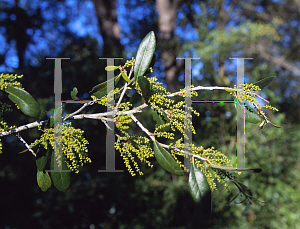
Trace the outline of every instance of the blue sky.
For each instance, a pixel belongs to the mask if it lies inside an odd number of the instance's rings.
[[[58,8],[58,12],[46,10],[49,3],[48,1],[42,3],[38,0],[20,0],[19,5],[23,8],[35,9],[39,6],[42,10],[43,17],[48,21],[43,26],[44,35],[41,31],[37,30],[32,37],[34,44],[30,44],[26,50],[25,55],[31,62],[31,64],[38,64],[38,60],[33,57],[38,54],[49,55],[54,55],[62,50],[55,50],[55,47],[64,48],[63,40],[60,37],[59,31],[65,32],[67,30],[82,37],[89,35],[97,39],[99,43],[99,47],[102,47],[103,41],[100,32],[95,10],[92,1],[85,1],[67,0],[63,5],[61,2],[57,3]],[[128,13],[125,8],[124,1],[119,0],[117,4],[118,18],[122,33],[121,38],[121,42],[125,47],[128,52],[127,58],[130,59],[137,47],[131,46],[130,41],[125,35],[131,34],[130,32],[130,28],[127,24]],[[4,65],[0,66],[0,72],[12,72],[14,68],[18,68],[18,60],[14,40],[9,45],[5,43],[5,39],[1,34],[4,32],[2,27],[0,31],[0,54],[8,50],[6,57],[6,63],[9,67],[5,69]],[[186,27],[177,27],[175,32],[181,40],[188,42],[192,41],[196,41],[199,39],[198,34],[192,26],[188,24]],[[53,25],[51,21],[60,20],[66,20],[67,15],[66,11],[71,15],[72,19],[66,28],[60,28],[56,31],[48,29]],[[193,75],[197,77],[199,80],[204,79],[200,72],[204,64],[200,61],[192,61]],[[150,8],[139,6],[139,8],[135,9],[134,14],[139,20],[145,15],[149,14]],[[163,76],[162,69],[164,68],[157,62],[155,74],[160,78]],[[236,69],[236,61],[227,60],[228,65],[226,69]],[[199,4],[192,6],[196,13],[201,14],[201,9]],[[178,20],[181,20],[184,16],[183,12],[179,11],[178,16]],[[14,0],[3,0],[11,6],[14,4]],[[290,38],[288,36],[284,37],[284,41],[288,42]],[[192,57],[199,57],[192,50]],[[256,11],[262,11],[262,8],[258,7],[257,6]],[[290,22],[296,26],[298,26],[298,22]],[[28,34],[32,34],[34,31],[27,30]],[[178,79],[183,80],[184,76],[183,75]],[[0,18],[4,16],[6,15],[0,15]],[[191,57],[191,56],[182,56],[185,57]],[[211,26],[214,26],[212,22]]]
[[[68,25],[67,29],[79,36],[82,37],[89,35],[97,39],[100,48],[103,44],[102,36],[101,36],[94,6],[91,1],[84,1],[79,7],[77,1],[73,0],[67,0],[65,5],[74,11],[74,19]],[[49,46],[49,41],[44,39],[44,35],[53,42],[54,40],[57,44],[61,44],[62,40],[59,40],[59,33],[55,33],[55,31],[47,31],[51,23],[47,22],[44,26],[45,32],[47,34],[42,34],[41,31],[36,31],[32,37],[34,44],[29,44],[25,53],[25,57],[30,57],[31,63],[32,65],[38,64],[38,61],[31,57],[38,53],[47,53]],[[13,71],[13,69],[18,67],[18,59],[14,40],[9,45],[5,42],[5,38],[0,34],[0,53],[4,53],[7,48],[9,50],[6,56],[6,63],[9,67],[0,66],[0,71]],[[123,34],[130,34],[129,27],[127,26],[126,17],[127,15],[125,6],[123,1],[119,1],[117,5],[118,15],[118,21],[122,31],[121,42],[129,52],[133,52],[138,47],[132,47],[129,43],[129,39]],[[175,32],[179,37],[189,41],[198,39],[198,35],[191,26],[188,26],[183,29],[178,27]],[[45,2],[39,6],[41,7],[43,16],[47,21],[53,20],[53,12],[45,11],[49,3]],[[26,4],[30,4],[30,8],[36,9],[38,1],[34,0],[30,2],[26,0],[20,0],[19,6],[26,9]],[[56,13],[55,16],[57,20],[64,20],[67,16],[62,4],[61,5],[61,10]],[[6,1],[11,7],[14,1]],[[132,53],[128,53],[127,58],[132,58]],[[200,13],[200,7],[196,7],[195,10]],[[199,70],[194,68],[194,72],[198,74]],[[179,18],[183,17],[183,13],[179,13]],[[143,14],[136,14],[141,19]],[[27,31],[28,35],[33,31]],[[64,47],[59,45],[56,47]],[[196,66],[201,67],[201,64]],[[80,11],[77,9],[80,8]]]

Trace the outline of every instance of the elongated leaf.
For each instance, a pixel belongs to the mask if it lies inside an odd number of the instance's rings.
[[[54,120],[55,122],[54,117],[54,116],[53,114],[50,118],[50,127],[51,129],[54,125]]]
[[[261,122],[261,118],[257,112],[249,106],[245,104],[245,121],[255,124],[256,124],[260,122]],[[238,100],[236,104],[237,110],[238,113],[239,111],[242,115],[244,113],[243,104],[240,104],[240,103]]]
[[[281,126],[278,126],[270,122],[270,124],[277,128],[281,128]]]
[[[199,210],[197,210],[199,213],[199,218],[209,218],[211,215],[211,192],[210,187],[207,181],[205,176],[193,163],[191,166],[189,177],[189,184],[190,192],[194,200],[197,204],[199,206]]]
[[[79,100],[79,98],[77,96],[78,91],[76,87],[74,87],[71,93],[71,96],[73,100]]]
[[[150,68],[152,68],[152,71],[156,61],[156,56],[154,53],[150,63],[148,68],[146,72],[145,71],[144,75],[147,75],[151,73]]]
[[[70,185],[70,172],[53,172],[54,168],[54,160],[55,154],[53,150],[51,160],[51,165],[50,167],[52,171],[51,172],[51,176],[54,186],[60,191],[66,191],[66,190]],[[69,170],[64,160],[62,160],[62,170]]]
[[[150,32],[149,32],[141,42],[138,49],[135,61],[134,72],[134,82],[136,82],[136,81],[139,76],[143,76],[150,64],[155,50],[156,45],[156,41],[154,32],[152,31]]]
[[[253,84],[260,87],[260,89],[264,88],[266,86],[271,83],[276,76],[271,76],[273,77],[268,77],[254,83]]]
[[[123,71],[121,71],[122,76],[126,81],[130,83],[131,81]]]
[[[248,210],[250,206],[250,201],[244,210],[242,214],[245,214],[243,215],[247,214]]]
[[[49,153],[51,149],[51,147],[48,142],[48,149],[46,149],[40,144],[37,151],[36,162],[37,169],[40,171],[43,171],[46,165]]]
[[[156,110],[158,109],[156,109],[151,106],[151,107],[153,118],[156,123],[155,128],[157,128],[157,127],[166,123],[169,123],[169,120],[167,116],[163,111],[162,114],[163,112],[163,116]],[[167,132],[169,130],[169,126],[167,126],[159,130],[159,132]]]
[[[209,205],[211,205],[211,191],[208,183],[204,174],[193,164],[191,166],[189,177],[189,185],[191,194],[195,202],[198,203],[204,198],[208,198]]]
[[[109,66],[105,67],[105,70],[108,71],[113,71],[119,69],[119,67],[117,66]]]
[[[23,113],[29,116],[33,117],[37,117],[39,116],[41,111],[40,110],[39,104],[36,101],[29,93],[24,90],[23,89],[12,86],[10,86],[5,90],[8,94],[9,92],[8,98],[13,102],[18,105],[18,106]]]
[[[52,183],[49,175],[48,172],[44,173],[43,171],[37,171],[37,182],[39,186],[43,192],[47,191],[51,186]]]
[[[151,96],[151,92],[150,83],[146,77],[145,76],[141,76],[139,77],[138,78],[138,85],[140,88],[142,92],[142,95],[146,103],[147,103]]]
[[[116,83],[115,84],[115,85],[117,84],[121,76],[121,74],[118,74],[120,75],[114,77],[114,79],[111,79],[100,84],[94,87],[93,88],[90,92],[94,96],[99,99],[106,95],[107,95],[107,83],[112,84]]]
[[[167,171],[176,175],[183,175],[182,169],[172,156],[171,156],[169,152],[159,145],[157,141],[155,141],[153,142],[154,146],[154,151],[156,159],[161,166]]]

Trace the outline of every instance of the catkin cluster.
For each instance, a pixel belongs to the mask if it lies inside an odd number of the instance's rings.
[[[11,105],[9,105],[5,103],[2,103],[0,100],[0,132],[11,130],[12,129],[17,127],[15,126],[8,126],[7,122],[3,119],[3,116],[4,112],[12,112]],[[0,138],[0,153],[2,153],[2,143]]]
[[[14,74],[16,75],[10,74],[3,74],[3,72],[0,76],[0,90],[4,90],[10,86],[14,86],[17,87],[22,88],[22,86],[20,82],[16,81],[18,78],[22,78],[23,76],[24,75],[20,75]]]
[[[129,135],[127,136],[118,138],[117,142],[115,142],[115,147],[120,153],[129,172],[132,176],[135,176],[138,171],[139,175],[143,175],[143,174],[139,167],[137,162],[136,162],[135,158],[138,158],[141,162],[146,163],[149,167],[153,167],[153,166],[148,159],[149,158],[154,157],[154,153],[150,145],[150,142],[148,138],[142,136],[138,136],[134,135],[130,136]]]
[[[225,155],[218,151],[213,147],[205,149],[201,146],[200,147],[196,146],[192,143],[191,145],[187,146],[187,145],[183,143],[183,138],[181,138],[177,140],[175,144],[170,144],[172,155],[174,154],[181,155],[187,158],[187,154],[181,153],[174,149],[175,148],[179,149],[180,150],[187,150],[192,153],[190,154],[197,155],[198,155],[208,160],[212,163],[216,165],[227,166],[231,166],[230,161]],[[200,169],[204,174],[212,191],[217,190],[216,185],[217,182],[224,184],[227,189],[229,187],[227,183],[226,182],[226,177],[223,172],[222,172],[218,169],[211,168],[208,163],[196,157],[194,157],[194,162],[192,161],[192,157],[190,157],[191,159],[191,163],[195,163],[195,164],[199,170]],[[179,165],[184,168],[182,164],[178,159],[177,161]]]
[[[239,85],[241,86],[239,87],[244,86],[244,91],[246,92],[242,94],[241,92],[231,92],[230,94],[234,96],[242,102],[241,98],[243,95],[243,100],[251,103],[256,105],[256,107],[261,108],[259,107],[264,107],[268,109],[275,110],[273,111],[278,111],[278,109],[270,105],[262,105],[256,101],[256,97],[258,97],[254,93],[260,90],[259,86],[258,86],[251,84],[253,83],[249,84],[245,83],[247,84]],[[236,89],[236,85],[234,85],[234,89]],[[261,110],[260,113],[264,114]]]
[[[70,126],[72,123],[66,123],[61,126],[62,133],[62,137],[61,141],[62,145],[62,153],[65,161],[69,169],[78,173],[80,167],[82,167],[84,163],[91,163],[91,159],[87,155],[88,150],[86,145],[90,143],[86,140],[83,135],[84,131],[80,129],[76,129]],[[38,139],[30,145],[30,149],[31,148],[40,143],[47,149],[48,145],[47,141],[49,141],[54,153],[54,144],[60,139],[54,140],[54,128],[51,128],[44,131],[46,132]],[[60,155],[55,155],[57,159]]]

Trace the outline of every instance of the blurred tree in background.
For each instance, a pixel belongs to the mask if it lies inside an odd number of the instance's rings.
[[[230,193],[220,186],[213,196],[213,211],[211,219],[201,219],[201,209],[192,201],[187,184],[187,175],[178,178],[168,173],[157,164],[151,169],[141,165],[144,176],[132,177],[126,170],[121,157],[116,156],[116,169],[123,169],[125,173],[98,173],[98,169],[105,169],[105,142],[106,128],[100,121],[92,120],[72,121],[73,126],[85,130],[85,136],[89,143],[89,154],[93,163],[84,166],[80,174],[71,174],[71,186],[65,194],[53,188],[44,193],[37,187],[35,160],[30,153],[18,154],[25,147],[13,134],[3,138],[3,152],[0,156],[0,190],[1,228],[193,228],[300,228],[299,195],[299,183],[300,114],[299,83],[300,67],[299,50],[300,6],[298,1],[225,1],[167,0],[147,1],[125,0],[62,1],[57,0],[13,1],[9,0],[0,2],[0,65],[1,72],[23,74],[22,84],[37,100],[44,110],[44,120],[53,114],[54,102],[53,90],[54,82],[54,60],[46,60],[47,57],[70,57],[62,62],[63,100],[69,100],[72,88],[77,86],[80,99],[87,99],[89,91],[97,84],[106,80],[106,61],[97,59],[101,57],[124,57],[122,61],[115,61],[117,65],[134,56],[141,40],[151,29],[158,35],[157,56],[154,73],[171,92],[184,87],[184,62],[176,61],[176,57],[201,57],[193,62],[193,85],[232,86],[236,83],[236,62],[229,57],[253,57],[245,62],[246,82],[254,82],[269,76],[276,76],[275,80],[260,93],[281,111],[268,115],[272,122],[283,127],[279,130],[269,125],[261,131],[253,124],[246,124],[246,168],[262,167],[263,173],[237,175],[237,179],[249,187],[254,198],[268,202],[264,204],[256,203],[251,206],[247,215],[241,215],[245,205],[226,204],[237,192],[233,185]],[[202,114],[192,121],[198,134],[192,140],[205,147],[213,146],[230,157],[235,164],[235,107],[231,104],[193,103],[193,107]],[[3,117],[12,125],[23,125],[35,120],[23,116],[19,109]],[[228,95],[221,91],[205,92],[200,93],[194,100],[229,100]],[[38,129],[21,132],[22,137],[29,143],[40,135]],[[79,108],[77,104],[67,104],[65,112],[69,113]],[[145,126],[150,128],[152,122],[145,114]],[[1,101],[11,104],[4,94],[0,93]],[[93,107],[84,112],[102,112]],[[138,103],[132,96],[130,101]]]

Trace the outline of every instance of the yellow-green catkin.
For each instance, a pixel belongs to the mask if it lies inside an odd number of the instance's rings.
[[[155,131],[154,132],[155,138],[164,138],[174,140],[175,136],[175,131],[179,131],[184,136],[184,128],[190,128],[194,134],[196,133],[191,121],[192,115],[187,116],[185,109],[185,101],[180,101],[176,102],[172,99],[165,96],[171,94],[158,82],[156,77],[146,77],[150,84],[151,96],[147,102],[148,105],[154,107],[160,116],[164,117],[164,123],[155,127]],[[118,140],[115,143],[115,147],[120,153],[126,167],[131,175],[134,176],[137,174],[143,174],[138,165],[137,160],[145,163],[151,167],[153,166],[148,159],[155,156],[150,144],[151,140],[147,137],[138,136],[129,134],[129,124],[132,120],[130,115],[123,114],[124,112],[130,110],[133,105],[128,102],[121,103],[118,109],[121,113],[115,117],[116,128],[124,135],[122,136],[118,136]],[[192,154],[208,157],[211,162],[217,165],[229,165],[230,162],[226,156],[217,151],[212,148],[208,149],[204,149],[203,147],[196,147],[193,143],[188,151]],[[212,169],[207,169],[207,165],[200,160],[196,159],[195,163],[198,168],[202,170],[206,177],[212,190],[216,190],[216,182],[221,182],[225,179]],[[182,150],[186,149],[181,138],[174,144],[170,144],[170,151],[172,156],[183,169],[184,166],[181,160],[179,160],[178,156],[187,156],[187,155],[174,149],[173,147]],[[180,93],[178,96],[184,97],[189,96],[198,96],[197,92],[192,90],[193,85],[189,88],[185,88],[180,91],[189,90],[189,93]],[[103,106],[107,104],[107,99],[105,97],[100,100],[93,97],[94,101],[101,101]],[[127,61],[123,67],[130,67],[135,61]],[[142,92],[136,82],[136,90],[142,97]],[[190,107],[192,114],[199,116],[199,113]],[[163,131],[164,127],[169,127],[170,131]]]
[[[166,114],[170,122],[163,125],[165,126],[158,126],[155,131],[156,135],[157,133],[159,137],[164,137],[169,139],[173,139],[174,135],[173,133],[163,132],[158,131],[166,126],[170,126],[172,131],[174,132],[177,130],[184,134],[184,129],[186,128],[191,129],[194,134],[196,133],[191,121],[192,116],[185,113],[185,105],[184,101],[180,101],[176,103],[171,99],[165,96],[170,94],[165,88],[161,86],[163,84],[158,82],[156,77],[152,77],[148,79],[150,83],[153,94],[149,100],[149,104],[159,112],[162,117],[162,111]],[[190,96],[197,96],[197,91],[190,91]],[[201,114],[191,108],[192,113],[198,116]],[[179,96],[185,97],[188,94],[182,93]],[[186,90],[190,89],[194,86],[192,84],[191,88],[185,88],[181,90]],[[140,94],[142,93],[138,91]]]
[[[153,167],[153,166],[148,159],[149,158],[154,157],[154,153],[150,145],[150,141],[148,138],[141,136],[132,135],[132,136],[127,135],[127,136],[118,138],[117,142],[115,142],[115,147],[120,153],[120,154],[124,161],[124,163],[129,172],[132,176],[135,176],[137,172],[139,175],[143,175],[143,173],[140,169],[136,160],[137,159],[142,162],[147,164],[149,167]]]
[[[88,156],[88,151],[87,146],[88,142],[83,135],[84,131],[70,126],[72,123],[62,124],[62,153],[69,169],[78,173],[80,167],[82,167],[84,163],[91,163],[91,159]],[[41,142],[45,149],[49,146],[47,144],[47,140],[49,141],[54,153],[54,130],[55,129],[51,128],[46,130],[44,134],[38,139],[30,145],[31,148]]]
[[[3,74],[3,72],[0,76],[0,90],[4,91],[10,86],[14,86],[19,88],[23,88],[22,87],[21,83],[16,80],[23,77],[23,75],[11,74]],[[11,112],[10,105],[0,102],[0,132],[7,131],[11,129],[16,128],[16,126],[8,126],[7,122],[3,119],[3,113],[6,111]],[[2,147],[1,138],[0,141],[0,153],[2,153]]]
[[[209,184],[212,191],[217,190],[216,183],[218,182],[224,184],[227,189],[229,187],[227,183],[226,182],[226,176],[224,176],[224,172],[217,169],[211,168],[208,163],[196,157],[194,157],[194,162],[197,167],[197,168],[201,170],[205,176]],[[189,152],[194,155],[198,155],[208,160],[212,163],[216,165],[227,166],[231,166],[230,161],[225,155],[218,151],[213,147],[205,149],[201,146],[200,147],[196,146],[192,143],[189,147]],[[174,149],[174,147],[180,150],[186,150],[186,146],[183,142],[183,138],[179,138],[174,145],[170,143],[171,152],[177,155],[181,155],[186,157],[187,155],[183,153],[181,153]]]
[[[126,68],[132,66],[135,62],[135,60],[133,56],[131,60],[127,60],[124,66],[122,67]]]
[[[0,76],[0,90],[4,90],[10,86],[13,86],[17,87],[22,88],[22,86],[20,82],[16,81],[18,79],[23,77],[23,75],[11,74],[3,74],[3,72]]]
[[[258,108],[263,107],[276,111],[278,111],[278,109],[270,105],[262,105],[257,102],[256,99],[257,96],[253,93],[255,93],[260,90],[259,86],[251,84],[246,84],[248,83],[244,84],[243,83],[245,93],[243,93],[244,95],[243,94],[244,101],[246,101],[256,105]],[[232,92],[231,90],[227,90],[227,91],[231,91],[230,94],[236,97],[241,100],[242,93],[240,92],[235,92],[237,91]],[[236,85],[234,85],[234,89],[236,89]],[[241,84],[240,86],[242,86]]]
[[[5,120],[4,121],[3,117],[4,112],[12,112],[11,105],[9,105],[5,103],[2,103],[0,100],[0,132],[8,131],[12,129],[16,128],[16,126],[9,126]],[[2,153],[2,143],[0,138],[0,153]]]

